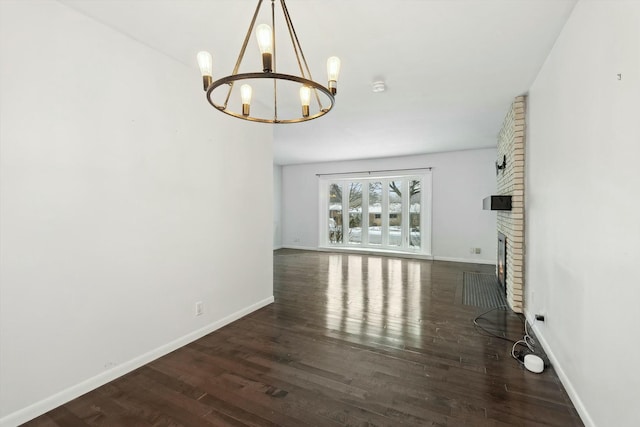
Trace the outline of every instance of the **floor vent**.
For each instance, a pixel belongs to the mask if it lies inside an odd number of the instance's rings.
[[[485,274],[469,272],[463,272],[463,281],[462,304],[487,308],[492,308],[505,306],[505,310],[507,303],[503,292],[505,291],[500,286],[497,278],[495,274]]]

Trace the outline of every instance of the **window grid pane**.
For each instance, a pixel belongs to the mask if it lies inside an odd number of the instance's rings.
[[[370,245],[382,245],[382,182],[369,182],[369,207],[368,211],[369,215],[369,219],[368,236]]]
[[[341,184],[333,183],[329,187],[329,217],[328,232],[329,242],[332,244],[338,244],[342,243],[342,188]]]
[[[351,182],[349,185],[349,235],[348,242],[351,244],[360,244],[362,240],[362,184],[358,182]]]
[[[388,238],[388,246],[402,246],[402,191],[401,193],[402,184],[402,180],[393,180],[389,182],[389,190],[388,213],[389,217]]]
[[[421,180],[411,180],[409,183],[410,200],[409,201],[409,213],[410,217],[409,228],[409,244],[411,248],[421,248],[421,232],[420,228],[421,220]]]

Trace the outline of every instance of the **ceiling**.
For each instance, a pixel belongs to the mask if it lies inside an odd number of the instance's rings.
[[[272,126],[274,134],[274,164],[286,164],[387,157],[491,147],[495,147],[502,121],[514,97],[526,93],[550,51],[577,0],[289,0],[287,5],[313,75],[317,81],[326,84],[326,57],[337,55],[342,61],[336,105],[325,117],[305,123],[280,125],[251,124],[257,126]],[[195,55],[199,50],[209,50],[214,56],[214,79],[231,73],[256,4],[253,0],[59,0],[65,4],[192,68],[194,72],[194,90],[202,90]],[[373,80],[385,80],[387,91],[373,94]],[[249,45],[246,56],[259,57],[258,48]],[[279,55],[288,48],[278,45]]]

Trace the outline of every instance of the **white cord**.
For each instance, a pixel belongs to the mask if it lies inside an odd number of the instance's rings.
[[[525,343],[526,345],[526,341],[524,340],[518,340],[520,341],[516,341],[516,342],[513,346],[511,352],[512,357],[520,363],[523,364],[525,363],[519,359],[515,354],[515,350],[516,346],[520,343]]]
[[[535,341],[529,334],[527,325],[528,325],[526,318],[525,319],[525,338],[523,339],[531,341],[531,343],[530,345],[535,345]],[[534,321],[532,324],[532,328],[535,323],[537,319],[536,320],[534,316]],[[529,343],[527,344],[529,345]]]
[[[525,363],[519,359],[515,354],[515,350],[518,345],[522,345],[527,347],[531,352],[534,352],[535,341],[529,334],[526,317],[525,319],[524,324],[525,334],[523,339],[516,341],[512,347],[511,354],[513,358],[517,360],[521,365]],[[534,324],[536,320],[534,317]]]

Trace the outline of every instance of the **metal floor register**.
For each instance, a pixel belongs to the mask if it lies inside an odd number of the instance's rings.
[[[506,306],[507,304],[503,289],[499,285],[497,277],[492,274],[485,274],[469,272],[463,272],[463,281],[462,304],[480,307],[491,308]]]

